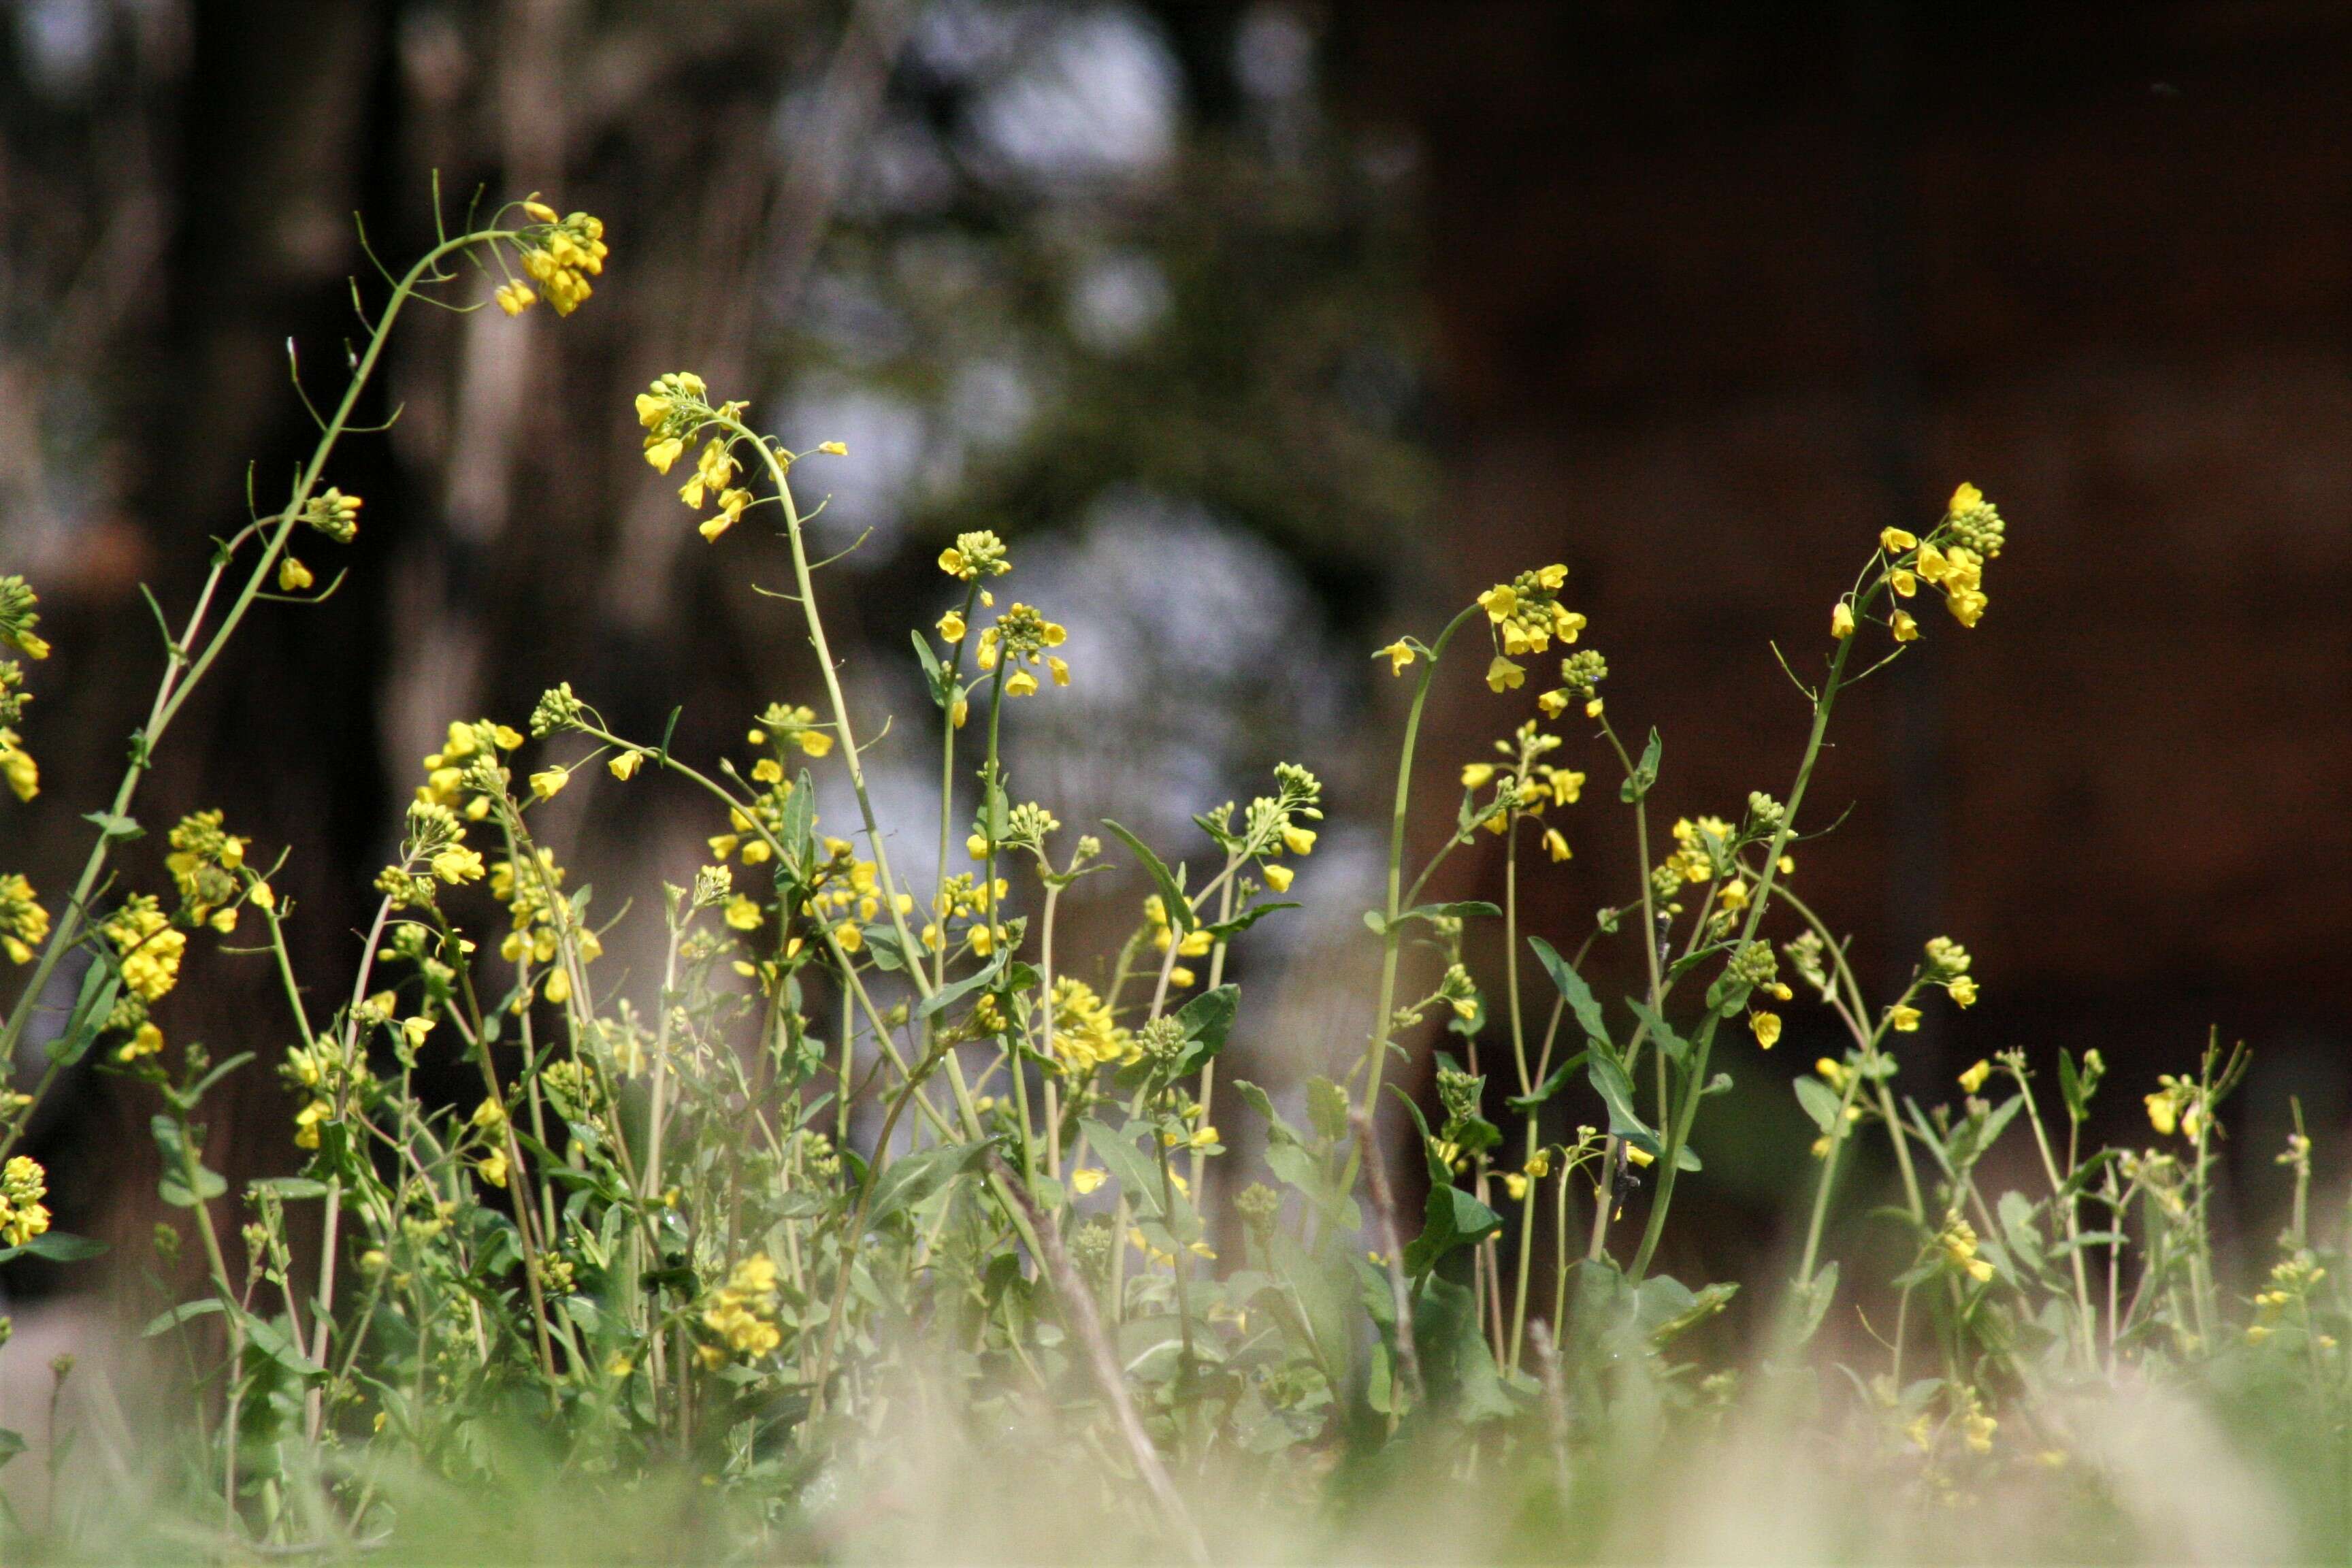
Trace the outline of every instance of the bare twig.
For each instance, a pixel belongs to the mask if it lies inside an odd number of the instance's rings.
[[[1363,1152],[1384,1260],[1391,1289],[1396,1323],[1396,1351],[1399,1366],[1416,1406],[1425,1395],[1412,1321],[1410,1297],[1402,1268],[1393,1198],[1385,1166],[1385,1156],[1376,1142],[1370,1115],[1360,1107],[1351,1116],[1357,1145]]]
[[[1177,1532],[1190,1562],[1202,1565],[1210,1562],[1206,1545],[1136,1413],[1118,1360],[1103,1331],[1091,1292],[1075,1272],[1058,1235],[1010,1167],[992,1149],[986,1162],[1002,1188],[1026,1216],[1062,1308],[1065,1322],[1084,1345],[1089,1367],[1129,1449],[1139,1474]]]

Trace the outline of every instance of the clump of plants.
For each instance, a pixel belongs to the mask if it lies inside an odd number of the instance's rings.
[[[1246,1000],[1226,973],[1234,951],[1311,894],[1323,788],[1307,765],[1279,765],[1255,798],[1209,805],[1189,843],[1151,845],[1117,822],[1067,826],[1022,790],[1002,718],[1076,679],[1050,608],[1024,602],[1006,543],[971,531],[940,552],[938,617],[911,639],[937,747],[941,832],[910,858],[877,816],[861,759],[881,729],[845,699],[793,486],[800,465],[848,457],[835,441],[795,451],[691,372],[664,374],[635,400],[646,462],[682,481],[680,527],[772,526],[787,543],[819,687],[768,704],[731,755],[684,756],[662,735],[620,733],[568,683],[506,719],[459,714],[420,769],[357,972],[326,990],[298,978],[267,854],[219,810],[142,824],[138,791],[185,702],[256,605],[324,598],[305,552],[351,542],[363,507],[324,480],[392,330],[411,302],[576,309],[607,259],[601,223],[530,199],[440,242],[383,294],[347,386],[283,502],[223,542],[195,600],[166,631],[162,679],[78,879],[58,898],[0,876],[0,947],[23,972],[0,1056],[43,1066],[0,1102],[0,1258],[89,1258],[98,1248],[49,1229],[45,1172],[16,1148],[37,1106],[78,1063],[136,1081],[152,1099],[167,1267],[194,1247],[205,1285],[146,1323],[171,1415],[139,1536],[211,1558],[520,1549],[446,1521],[548,1487],[699,1556],[860,1555],[905,1546],[906,1489],[980,1468],[1050,1484],[1058,1523],[997,1544],[1145,1558],[1360,1553],[1413,1497],[1496,1499],[1469,1552],[1623,1556],[1652,1488],[1748,1418],[1798,1420],[1825,1470],[1884,1482],[1856,1492],[1922,1516],[1997,1494],[2061,1497],[2093,1554],[2136,1549],[2078,1402],[2127,1382],[2292,1411],[2302,1476],[2344,1462],[2346,1297],[2307,1213],[2311,1142],[2290,1142],[2296,1206],[2267,1280],[2242,1300],[2216,1269],[2211,1205],[2222,1107],[2246,1062],[2216,1047],[2147,1097],[2152,1147],[2085,1147],[2099,1053],[2009,1051],[1960,1075],[1957,1100],[1905,1079],[1902,1045],[1930,1006],[1970,1006],[1980,980],[1958,941],[1929,942],[1897,994],[1870,995],[1830,920],[1795,890],[1799,841],[1828,826],[1808,795],[1839,698],[1925,637],[1937,599],[1956,629],[1978,625],[2006,532],[1993,503],[1964,483],[1941,515],[1868,542],[1817,661],[1785,666],[1812,719],[1793,770],[1714,816],[1663,820],[1661,736],[1621,724],[1562,564],[1536,566],[1375,656],[1408,682],[1361,1049],[1307,1076],[1298,1114],[1219,1067]],[[1684,1340],[1743,1287],[1654,1272],[1681,1184],[1707,1179],[1694,1131],[1731,1029],[1769,1050],[1792,1006],[1826,1008],[1849,1042],[1792,1081],[1819,1137],[1795,1278],[1744,1282],[1770,1300],[1752,1364],[1703,1365]],[[569,879],[541,810],[588,767],[623,782],[669,771],[709,797],[708,863],[662,893],[659,974],[616,986],[596,966],[614,916]],[[1863,1139],[1883,1140],[1899,1180],[1897,1309],[1864,1356],[1814,1343],[1842,1289],[1824,1226]],[[154,1021],[191,942],[235,942],[284,983],[278,1035],[222,1058]],[[1441,767],[1459,796],[1443,842],[1418,854],[1410,831],[1427,703],[1462,666],[1522,709],[1486,758]],[[1595,771],[1637,856],[1637,879],[1582,932],[1526,930],[1519,882],[1570,858]],[[275,1072],[290,1092],[293,1173],[231,1191],[216,1172],[206,1097],[234,1072]],[[1059,923],[1070,888],[1119,862],[1150,885],[1115,950],[1074,952]],[[74,1495],[9,1522],[16,1551],[120,1552],[132,1526]],[[1425,901],[1438,869],[1487,835],[1502,845],[1502,903]],[[0,660],[0,777],[31,798],[22,667]],[[1225,1127],[1247,1119],[1273,1178],[1209,1205]],[[0,643],[45,658],[33,588],[0,578]],[[1396,1091],[1407,1038],[1442,1024],[1433,1105]],[[1638,993],[1604,998],[1585,978],[1597,943],[1636,954]],[[1995,1192],[1978,1174],[2002,1139],[2028,1143],[2035,1183]],[[425,1094],[419,1074],[456,1061],[479,1080],[455,1104]],[[160,828],[167,881],[128,875],[122,848]],[[1499,973],[1473,969],[1473,922],[1499,928]],[[829,822],[814,804],[830,771],[856,810]],[[1372,1131],[1387,1110],[1415,1178]]]

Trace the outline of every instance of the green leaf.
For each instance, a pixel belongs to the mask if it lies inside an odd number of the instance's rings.
[[[151,1320],[142,1330],[142,1337],[151,1338],[158,1336],[178,1325],[200,1317],[224,1311],[223,1304],[217,1297],[207,1297],[179,1304]]]
[[[1265,916],[1277,910],[1305,907],[1297,901],[1271,901],[1254,904],[1234,919],[1206,927],[1216,940],[1222,942],[1248,929]]]
[[[325,1183],[311,1178],[283,1176],[256,1179],[248,1183],[248,1191],[269,1192],[285,1201],[299,1201],[326,1197],[329,1188]]]
[[[121,976],[111,952],[94,959],[85,971],[76,1004],[64,1028],[48,1044],[45,1051],[49,1060],[61,1067],[70,1066],[84,1057],[102,1029],[121,990]]]
[[[1238,986],[1229,983],[1194,997],[1173,1016],[1183,1033],[1188,1045],[1175,1063],[1175,1076],[1181,1078],[1199,1070],[1223,1049],[1237,1011]]]
[[[1526,1112],[1532,1111],[1547,1101],[1563,1089],[1575,1070],[1586,1063],[1588,1052],[1579,1052],[1559,1065],[1531,1094],[1509,1098],[1507,1103],[1512,1109]]]
[[[1450,1184],[1433,1186],[1425,1202],[1423,1231],[1405,1248],[1403,1262],[1408,1274],[1424,1275],[1447,1255],[1459,1248],[1475,1245],[1502,1227],[1501,1216],[1469,1193]]]
[[[1414,919],[1432,920],[1440,918],[1465,919],[1475,916],[1499,918],[1503,912],[1499,907],[1488,901],[1475,900],[1419,905],[1401,912],[1397,918],[1397,923]]]
[[[27,1446],[26,1439],[13,1429],[0,1428],[0,1466],[4,1466],[15,1458],[23,1453]]]
[[[1531,937],[1528,940],[1539,963],[1576,1016],[1588,1039],[1605,1045],[1609,1037],[1601,1005],[1586,983],[1557,951],[1541,937]]]
[[[1663,741],[1659,731],[1654,727],[1640,762],[1621,786],[1621,802],[1630,805],[1643,798],[1656,783],[1662,761]]]
[[[249,1343],[298,1376],[306,1378],[325,1376],[325,1369],[307,1355],[287,1332],[275,1322],[248,1315],[245,1321],[245,1330]]]
[[[915,1012],[918,1018],[929,1017],[970,994],[988,987],[1003,970],[1008,955],[1001,951],[985,967],[939,989],[920,1003]]]
[[[1799,1077],[1793,1083],[1794,1092],[1801,1104],[1823,1135],[1832,1133],[1843,1111],[1843,1098],[1817,1077]]]
[[[23,1256],[32,1256],[60,1263],[79,1261],[100,1256],[110,1249],[107,1243],[62,1232],[52,1231],[42,1234],[21,1245],[0,1249],[0,1264]]]
[[[1672,1061],[1679,1066],[1687,1062],[1690,1048],[1661,1015],[1642,1001],[1629,997],[1625,1004],[1639,1020],[1644,1024]]]
[[[904,1156],[887,1165],[876,1180],[874,1192],[867,1206],[866,1225],[875,1227],[899,1212],[923,1202],[951,1179],[976,1168],[993,1141],[984,1140],[943,1146]]]
[[[102,836],[109,839],[129,841],[143,837],[144,829],[138,822],[129,816],[98,811],[84,814],[83,819],[98,826]]]
[[[1605,1102],[1610,1114],[1610,1131],[1654,1154],[1658,1151],[1654,1133],[1639,1117],[1633,1109],[1632,1086],[1622,1066],[1608,1052],[1595,1051],[1587,1054],[1588,1079]]]
[[[1102,823],[1131,849],[1157,885],[1167,915],[1179,935],[1190,932],[1199,922],[1179,883],[1161,860],[1134,833],[1113,820],[1104,819]]]
[[[255,1058],[255,1053],[247,1051],[237,1054],[216,1065],[186,1092],[188,1103],[192,1105],[232,1072]]]
[[[1097,1121],[1083,1118],[1079,1124],[1088,1144],[1129,1197],[1139,1215],[1159,1215],[1162,1211],[1162,1194],[1156,1164],[1135,1148],[1131,1128],[1129,1135],[1117,1134]]]
[[[944,710],[951,705],[944,671],[929,646],[926,635],[919,628],[910,628],[910,637],[925,673],[927,689],[936,705]]]
[[[2086,1116],[2086,1103],[2081,1089],[2081,1080],[2068,1050],[2062,1047],[2058,1053],[2058,1076],[2063,1102],[2071,1121],[2081,1122]]]

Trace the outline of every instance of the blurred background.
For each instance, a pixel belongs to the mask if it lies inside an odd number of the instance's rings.
[[[1077,683],[1020,711],[1013,783],[1076,829],[1107,814],[1197,857],[1187,816],[1298,760],[1331,787],[1331,829],[1297,886],[1310,909],[1257,928],[1239,958],[1245,1020],[1231,1072],[1282,1090],[1359,1051],[1400,689],[1369,651],[1528,564],[1564,560],[1622,727],[1665,733],[1664,813],[1734,815],[1752,787],[1785,795],[1807,715],[1771,657],[1817,658],[1831,605],[1883,526],[1932,523],[1957,481],[1979,483],[2011,521],[1975,632],[1934,616],[1914,654],[1842,708],[1814,803],[1844,825],[1802,852],[1798,887],[1854,939],[1864,981],[1897,984],[1927,936],[1970,946],[1986,999],[1906,1040],[1902,1089],[1934,1104],[1963,1065],[2002,1047],[2100,1048],[2115,1069],[2101,1131],[2146,1140],[2137,1097],[2220,1031],[2259,1052],[2232,1144],[2242,1217],[2268,1225],[2291,1096],[2330,1156],[2349,1116],[2342,986],[2352,925],[2352,12],[2332,5],[1386,4],[1374,0],[4,0],[0,30],[0,569],[35,579],[58,654],[34,673],[41,799],[0,812],[0,861],[47,889],[65,879],[160,662],[140,583],[176,610],[243,510],[247,461],[265,505],[311,437],[287,375],[289,332],[314,389],[336,384],[366,237],[395,266],[431,239],[435,171],[446,209],[534,192],[604,217],[614,259],[577,316],[421,313],[404,328],[375,413],[402,412],[390,436],[349,439],[329,479],[368,499],[349,583],[324,608],[266,607],[170,742],[143,802],[150,824],[208,805],[289,863],[300,962],[322,999],[347,977],[419,758],[456,717],[522,718],[543,686],[568,679],[623,729],[715,756],[767,701],[815,696],[774,542],[737,531],[714,549],[638,456],[629,396],[658,372],[691,366],[797,448],[841,438],[820,534],[853,699],[902,724],[873,758],[886,814],[919,846],[939,826],[907,632],[948,604],[931,557],[956,531],[992,527],[1013,542],[1016,594],[1069,624]],[[1785,1086],[1835,1039],[1801,1005],[1778,1053],[1729,1046],[1738,1091],[1708,1103],[1675,1270],[1719,1279],[1776,1258],[1811,1131]],[[690,873],[717,823],[666,782],[582,776],[557,804],[553,837],[607,910]],[[147,1105],[92,1079],[39,1129],[65,1227],[125,1238],[144,1226]],[[1567,757],[1602,784],[1565,817],[1576,858],[1532,875],[1530,927],[1569,948],[1633,888],[1631,840],[1600,748],[1571,722]],[[257,961],[205,956],[162,1016],[177,1037],[270,1054],[284,1045]],[[1452,669],[1426,753],[1424,843],[1452,818],[1451,773],[1532,711],[1475,681]],[[287,1100],[253,1069],[215,1119],[250,1171],[285,1167]],[[1081,941],[1114,944],[1142,886],[1090,884]],[[1448,896],[1493,894],[1500,861],[1464,856]],[[1639,958],[1600,943],[1603,991]],[[645,973],[625,938],[599,978]]]

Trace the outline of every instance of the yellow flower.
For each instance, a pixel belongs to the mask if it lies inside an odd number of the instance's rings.
[[[1951,588],[1947,595],[1947,605],[1953,617],[1964,626],[1973,628],[1989,605],[1989,596],[1976,588]]]
[[[1891,617],[1891,627],[1894,640],[1899,643],[1907,643],[1916,640],[1919,635],[1918,627],[1915,618],[1906,611],[1897,608]]]
[[[1948,506],[1948,514],[1957,514],[1975,508],[1981,504],[1983,500],[1981,491],[1970,482],[1962,482],[1955,489]]]
[[[1517,606],[1517,596],[1514,588],[1509,584],[1498,584],[1477,596],[1476,602],[1487,614],[1491,622],[1499,625],[1513,616]]]
[[[1778,1014],[1768,1011],[1756,1011],[1749,1014],[1748,1020],[1751,1030],[1760,1047],[1769,1050],[1781,1036],[1781,1019]]]
[[[2151,1125],[2159,1135],[2171,1136],[2178,1127],[2178,1101],[2172,1093],[2167,1091],[2148,1094],[2144,1100]]]
[[[481,1179],[492,1186],[503,1189],[509,1184],[509,1163],[506,1151],[502,1148],[495,1148],[476,1163],[476,1170]]]
[[[1510,1200],[1516,1202],[1523,1200],[1527,1192],[1529,1179],[1522,1173],[1505,1173],[1502,1178]]]
[[[435,853],[430,863],[433,873],[446,884],[455,885],[479,880],[485,876],[484,860],[479,853],[463,845],[450,845]]]
[[[510,317],[518,316],[535,303],[538,296],[529,286],[519,279],[513,279],[499,287],[494,292],[494,299],[502,311]]]
[[[1880,541],[1882,548],[1891,554],[1896,554],[1916,548],[1918,542],[1916,537],[1909,531],[1897,528],[1889,527],[1882,531]]]
[[[1546,830],[1543,838],[1543,846],[1550,859],[1555,863],[1564,862],[1570,858],[1572,852],[1563,835],[1557,827]]]
[[[1850,605],[1843,600],[1840,600],[1833,608],[1831,627],[1833,638],[1842,641],[1853,637],[1855,627],[1855,620]]]
[[[1596,696],[1586,702],[1584,709],[1585,716],[1590,719],[1600,719],[1604,711],[1604,700]]]
[[[500,1100],[486,1097],[479,1103],[468,1120],[475,1128],[487,1131],[502,1125],[508,1118],[505,1109]]]
[[[1998,1426],[1997,1419],[1979,1410],[1972,1410],[1963,1420],[1964,1444],[1970,1451],[1980,1455],[1991,1452],[1993,1435]],[[1987,1276],[1990,1273],[1990,1265],[1986,1265]]]
[[[1074,1170],[1071,1173],[1070,1184],[1071,1190],[1077,1195],[1083,1196],[1090,1194],[1100,1188],[1107,1179],[1107,1173],[1100,1168],[1084,1167]]]
[[[731,480],[737,466],[722,438],[714,437],[708,441],[698,456],[695,475],[681,488],[680,496],[689,507],[700,509],[707,492],[725,489]]]
[[[281,558],[277,574],[278,585],[282,592],[291,593],[309,588],[315,580],[310,570],[296,558],[289,554]]]
[[[1070,683],[1070,672],[1067,661],[1057,656],[1048,656],[1046,662],[1052,679],[1056,686],[1066,688]]]
[[[725,923],[737,931],[749,931],[758,929],[763,919],[762,911],[757,902],[747,896],[739,894],[730,900],[724,913]]]
[[[1563,712],[1570,701],[1572,694],[1568,689],[1562,688],[1544,693],[1538,699],[1538,708],[1549,718],[1556,719]]]
[[[1628,1145],[1625,1152],[1630,1162],[1638,1166],[1646,1167],[1654,1163],[1654,1156],[1647,1151],[1633,1145]]]
[[[607,763],[608,772],[617,780],[627,782],[639,769],[648,754],[645,751],[632,749],[622,752],[610,759]]]
[[[1404,668],[1414,662],[1417,656],[1414,649],[1403,639],[1400,639],[1376,651],[1374,658],[1385,657],[1391,661],[1392,676],[1400,676]]]
[[[698,531],[708,541],[715,541],[737,521],[754,499],[749,490],[738,488],[723,489],[718,500],[718,509],[713,515],[698,525]]]
[[[1904,1033],[1916,1032],[1920,1026],[1922,1014],[1918,1009],[1906,1005],[1896,1005],[1890,1009],[1889,1016],[1890,1026],[1895,1032]]]
[[[967,626],[963,616],[960,611],[950,610],[940,617],[937,625],[940,636],[950,644],[960,643],[966,634]]]
[[[0,1168],[0,1237],[14,1247],[23,1247],[49,1229],[50,1213],[40,1200],[46,1196],[46,1170],[29,1156],[16,1155]]]
[[[1491,662],[1486,676],[1486,683],[1492,691],[1497,693],[1521,686],[1525,679],[1525,669],[1507,658],[1497,655]]]
[[[1496,770],[1493,764],[1483,763],[1473,763],[1464,766],[1460,774],[1462,786],[1466,790],[1482,789],[1493,777]]]
[[[1266,864],[1262,868],[1262,874],[1268,888],[1276,893],[1286,893],[1291,887],[1295,874],[1291,868],[1278,864]]]
[[[665,437],[648,443],[645,448],[645,459],[658,472],[666,475],[685,448],[684,441],[676,437]]]
[[[1027,669],[1017,669],[1006,679],[1005,689],[1008,697],[1017,698],[1034,694],[1039,689],[1034,678]]]
[[[1963,975],[1949,982],[1947,988],[1948,994],[1955,1004],[1963,1008],[1972,1005],[1978,998],[1978,986],[1973,977]]]
[[[530,775],[530,785],[534,795],[541,800],[552,799],[568,783],[570,770],[561,767],[551,767]]]
[[[152,1022],[142,1022],[135,1030],[131,1038],[117,1051],[117,1060],[126,1063],[143,1058],[159,1054],[164,1047],[164,1037],[160,1028]]]
[[[29,801],[38,795],[38,768],[36,760],[20,746],[16,731],[0,727],[0,777],[5,777],[11,790],[20,801]]]
[[[836,439],[824,442],[817,447],[817,451],[823,454],[839,457],[846,457],[848,452],[845,443]]]
[[[1889,574],[1889,584],[1894,593],[1899,597],[1907,598],[1916,595],[1917,589],[1917,579],[1910,570],[1898,569]]]
[[[1988,1079],[1992,1070],[1990,1063],[1984,1059],[1980,1059],[1958,1076],[1958,1082],[1966,1093],[1973,1095],[1979,1092]]]
[[[1289,852],[1302,857],[1312,853],[1318,836],[1315,830],[1291,824],[1284,826],[1280,836],[1286,847]]]

